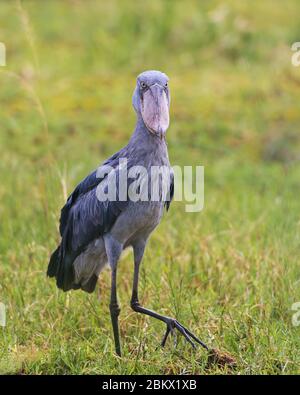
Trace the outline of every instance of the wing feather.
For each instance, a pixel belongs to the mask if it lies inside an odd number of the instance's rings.
[[[102,177],[97,177],[98,172],[94,171],[80,183],[69,197],[65,205],[61,211],[60,224],[61,244],[52,255],[49,264],[47,274],[51,277],[56,277],[57,281],[57,286],[65,291],[80,288],[80,285],[74,283],[74,274],[73,263],[77,256],[81,254],[92,241],[109,231],[122,211],[126,208],[128,201],[102,201],[97,198],[97,188],[102,183],[109,182],[110,178],[106,174]],[[121,150],[105,162],[104,161],[103,166],[109,165],[116,171],[118,160],[123,151]]]
[[[170,183],[169,190],[165,203],[166,210],[168,211],[171,203],[173,199],[174,195],[174,173],[173,169],[171,169],[170,174]]]

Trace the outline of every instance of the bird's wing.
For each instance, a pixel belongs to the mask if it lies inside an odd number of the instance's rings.
[[[170,185],[169,189],[165,202],[165,206],[167,211],[168,211],[172,200],[173,200],[174,194],[174,172],[172,168],[170,171]]]
[[[63,236],[68,220],[70,212],[73,206],[76,202],[79,197],[87,193],[94,188],[96,188],[99,184],[106,177],[99,177],[98,174],[99,174],[98,169],[91,173],[83,180],[77,185],[75,189],[72,193],[68,198],[66,203],[61,211],[60,222],[60,226],[59,228],[61,236]],[[108,166],[116,167],[118,164],[118,160],[122,155],[124,148],[118,152],[105,161],[102,166],[110,165]]]
[[[109,231],[122,211],[124,210],[128,202],[126,201],[112,201],[108,200],[102,201],[97,198],[97,188],[95,187],[77,199],[76,203],[71,208],[68,218],[68,222],[65,228],[62,240],[62,244],[65,252],[71,253],[77,256],[81,252],[82,252],[89,243],[98,237]]]
[[[87,179],[77,187],[79,191],[69,208],[62,229],[63,230],[61,243],[57,250],[51,256],[47,272],[50,277],[56,277],[58,287],[66,291],[72,288],[77,289],[79,285],[74,284],[74,276],[73,263],[77,256],[81,254],[91,242],[110,230],[118,217],[128,204],[128,200],[120,201],[117,193],[116,200],[103,200],[99,199],[99,188],[106,191],[111,181],[110,175],[114,172],[118,173],[118,169],[113,169],[110,173],[99,182],[98,185],[93,185],[93,178]]]
[[[76,202],[79,196],[86,193],[98,185],[101,181],[101,179],[96,177],[96,170],[95,170],[76,186],[75,190],[70,195],[67,200],[66,204],[64,206],[61,211],[60,220],[60,228],[59,226],[61,236],[63,236],[66,226],[68,222],[69,214],[72,207]]]

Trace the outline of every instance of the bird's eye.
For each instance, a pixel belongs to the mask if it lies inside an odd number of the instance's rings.
[[[165,85],[165,87],[168,87],[168,82],[166,82]]]
[[[141,88],[144,89],[147,87],[146,83],[142,81],[140,84]]]

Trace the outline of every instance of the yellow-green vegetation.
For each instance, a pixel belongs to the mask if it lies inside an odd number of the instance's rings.
[[[7,66],[0,68],[0,231],[0,299],[7,307],[7,326],[0,329],[0,373],[50,374],[153,373],[219,373],[274,374],[299,373],[300,327],[293,327],[291,305],[300,300],[299,232],[300,142],[300,69],[291,65],[291,43],[300,40],[299,1],[156,1],[117,0],[113,1],[49,1],[1,1],[0,6],[0,39],[7,47]],[[228,352],[237,359],[235,369],[207,364],[207,355],[201,348],[195,352],[180,338],[176,349],[170,339],[164,351],[157,347],[166,328],[161,323],[132,312],[129,305],[133,269],[132,252],[126,253],[119,266],[120,322],[124,357],[115,357],[108,305],[110,280],[107,270],[101,275],[98,291],[91,295],[80,292],[63,293],[45,276],[49,255],[59,240],[58,225],[59,211],[67,195],[79,181],[105,159],[126,143],[134,127],[135,116],[131,106],[131,97],[137,73],[147,69],[159,69],[170,75],[171,99],[171,124],[168,134],[169,152],[172,165],[205,165],[205,208],[201,213],[185,213],[183,203],[174,202],[148,245],[141,273],[141,301],[146,306],[171,316],[175,316],[211,346]]]

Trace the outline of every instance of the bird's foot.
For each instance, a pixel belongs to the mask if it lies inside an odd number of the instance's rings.
[[[177,330],[183,335],[186,340],[187,341],[191,344],[193,348],[196,348],[195,342],[199,344],[204,348],[207,350],[209,350],[208,346],[199,339],[188,329],[181,324],[175,319],[171,318],[166,318],[166,324],[167,326],[166,331],[161,343],[161,346],[164,347],[168,337],[170,333],[174,333],[176,329]]]

